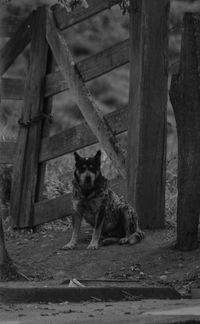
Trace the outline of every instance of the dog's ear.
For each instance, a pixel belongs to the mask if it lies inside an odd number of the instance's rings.
[[[100,166],[101,156],[101,152],[102,151],[98,150],[94,158],[95,158],[95,160]]]
[[[78,162],[82,159],[80,155],[76,152],[74,152],[75,161]]]

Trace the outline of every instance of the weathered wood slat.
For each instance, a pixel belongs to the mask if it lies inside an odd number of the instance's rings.
[[[97,138],[92,132],[88,126],[86,122],[82,122],[82,123],[76,126],[71,128],[52,136],[46,137],[41,140],[41,145],[39,161],[41,163],[74,151],[94,144],[98,142]],[[117,135],[121,133],[126,131],[128,127],[127,125],[128,121],[127,116],[127,109],[123,108],[118,111],[115,111],[105,115],[105,118],[108,122],[113,131]],[[8,163],[13,164],[15,160],[16,148],[17,144],[13,142],[2,142],[0,145],[0,164],[4,164]]]
[[[68,13],[63,7],[58,4],[54,5],[52,8],[57,27],[61,30],[63,30],[70,27],[95,15],[102,11],[103,11],[111,7],[110,2],[109,0],[100,0],[102,1],[96,0],[88,0],[88,8],[79,7],[77,8],[72,12]]]
[[[78,62],[77,61],[77,66],[83,78],[84,82],[87,82],[129,62],[129,39],[128,39],[117,44],[98,53]],[[12,99],[19,100],[23,99],[24,95],[24,80],[20,79],[2,78],[2,99]],[[46,78],[45,87],[45,97],[59,93],[68,89],[69,87],[62,75],[62,73],[58,71],[53,73],[47,74]]]
[[[0,164],[13,164],[15,160],[16,148],[16,143],[12,142],[0,142]]]
[[[46,163],[44,162],[39,164],[38,171],[37,182],[36,195],[35,200],[38,201],[42,199],[43,195],[45,178],[46,167]],[[56,64],[51,51],[49,47],[48,48],[48,53],[47,66],[46,73],[49,73],[54,71],[55,70]],[[51,115],[53,104],[53,97],[49,97],[44,99],[43,112],[45,114],[48,116]],[[45,119],[43,122],[41,135],[41,141],[43,140],[42,139],[48,137],[50,132],[50,127],[51,127],[48,119]]]
[[[77,63],[77,67],[85,83],[91,80],[100,76],[108,72],[129,62],[129,39],[121,42],[94,55],[91,56]],[[46,83],[45,96],[53,95],[68,89],[69,85],[64,78],[61,72],[58,72],[47,75],[46,79]]]
[[[16,32],[14,33],[12,37],[5,45],[0,51],[0,71],[1,75],[5,73],[5,72],[10,66],[16,58],[24,49],[29,42],[31,37],[31,30],[33,15],[35,14],[31,14],[20,26]]]
[[[33,124],[30,128],[24,127],[20,127],[17,145],[16,160],[13,176],[11,196],[11,214],[15,226],[31,226],[34,204],[36,195],[37,179],[39,153],[42,121],[38,119],[38,122]],[[46,8],[41,6],[34,14],[32,25],[31,46],[30,55],[30,65],[25,87],[25,92],[24,105],[22,111],[22,118],[24,122],[28,121],[29,119],[39,115],[43,110],[43,89],[46,72],[48,45],[46,39]]]
[[[164,226],[165,203],[165,176],[166,154],[166,117],[168,70],[168,28],[167,26],[169,5],[168,0],[137,0],[129,2],[131,6],[130,19],[130,89],[128,137],[127,179],[128,181],[128,198],[130,203],[136,206],[139,215],[140,223],[143,228],[160,228]]]
[[[56,27],[51,11],[49,9],[48,13],[47,34],[47,39],[59,67],[66,81],[69,82],[70,88],[72,95],[85,119],[89,125],[92,130],[95,134],[109,157],[112,160],[113,164],[125,179],[125,161],[124,156],[110,128],[103,119],[100,115],[100,110],[98,106],[87,89],[79,72],[72,57],[65,39],[61,33]]]
[[[86,122],[82,122],[82,123],[76,126],[59,133],[53,136],[47,137],[42,140],[40,154],[40,162],[46,161],[63,155],[96,143],[98,142],[97,138],[90,129]],[[105,118],[114,132],[117,134],[119,134],[127,130],[127,109],[123,108],[118,111],[115,111],[105,115]]]
[[[35,203],[34,208],[34,226],[35,226],[48,222],[64,217],[71,216],[73,212],[72,203],[72,198],[71,193],[69,194],[65,194],[57,198],[56,198],[49,200],[45,200]],[[120,179],[120,180],[111,181],[110,180],[109,185],[115,192],[121,196],[126,194],[124,191],[126,186],[124,180]]]

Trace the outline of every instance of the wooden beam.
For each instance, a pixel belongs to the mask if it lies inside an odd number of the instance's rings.
[[[130,2],[130,90],[128,138],[127,176],[128,184],[128,201],[135,206],[139,214],[140,224],[142,228],[162,228],[164,225],[165,203],[165,175],[166,153],[166,117],[167,95],[168,65],[168,28],[167,26],[169,5],[168,0],[136,0]]]
[[[103,118],[100,117],[100,110],[99,108],[86,87],[72,57],[65,39],[61,33],[56,27],[52,14],[49,9],[48,15],[47,32],[47,39],[59,67],[62,72],[65,79],[70,85],[70,89],[73,95],[74,99],[78,105],[84,117],[92,130],[95,134],[102,145],[107,154],[110,158],[112,160],[113,164],[125,179],[125,160],[122,152],[117,144],[116,139],[113,134],[111,128],[106,123]]]
[[[72,26],[89,18],[113,6],[109,0],[104,0],[98,1],[100,0],[87,0],[88,4],[88,8],[79,7],[73,11],[69,13],[61,6],[58,4],[52,6],[52,8],[57,27],[61,30],[63,30]]]
[[[11,38],[0,51],[0,71],[1,75],[5,73],[6,71],[21,52],[22,52],[29,42],[31,37],[31,29],[32,24],[33,14],[31,14],[20,26],[18,29]]]
[[[68,129],[53,136],[47,137],[42,140],[39,161],[43,162],[63,155],[96,143],[98,142],[97,138],[90,129],[86,122],[82,122],[82,123],[74,127]],[[105,115],[105,119],[116,134],[119,134],[127,130],[127,109],[123,108],[118,111],[115,111]]]
[[[31,226],[33,219],[33,210],[36,194],[38,169],[38,165],[42,121],[39,119],[28,128],[24,126],[20,127],[17,145],[16,157],[13,176],[11,195],[11,215],[15,226]],[[44,81],[46,72],[48,45],[46,41],[46,7],[40,7],[34,14],[32,25],[31,45],[30,56],[30,64],[25,87],[25,94],[24,103],[22,111],[22,119],[24,123],[35,117],[39,116],[43,111],[43,106],[44,102],[43,97],[43,93]]]
[[[98,143],[96,136],[92,132],[86,122],[83,122],[78,125],[68,129],[55,135],[46,137],[41,140],[41,145],[39,161],[41,163],[61,156],[72,152],[79,149]],[[105,115],[105,118],[114,132],[118,135],[124,132],[128,129],[128,122],[127,113],[128,113],[126,108],[123,108],[118,111],[115,111]],[[0,145],[0,164],[6,164],[8,163],[13,164],[15,161],[16,148],[17,144],[14,142],[2,142]],[[84,136],[81,135],[84,134]]]
[[[199,94],[200,82],[200,14],[187,13],[184,17],[184,31],[182,35],[181,58],[179,74],[173,76],[170,91],[170,97],[173,107],[176,119],[178,140],[178,189],[177,224],[177,248],[186,251],[194,249],[198,247],[198,231],[200,204],[199,194],[200,194],[200,142],[200,98]]]
[[[77,66],[83,78],[84,82],[87,82],[129,62],[129,39],[121,42],[94,55],[92,55],[87,58],[77,62]],[[20,79],[2,78],[2,99],[9,99],[22,100],[24,96],[24,80]],[[69,89],[69,86],[66,82],[61,72],[60,71],[56,72],[47,74],[45,84],[45,97],[51,96],[61,92]]]
[[[16,148],[16,143],[12,142],[0,142],[0,164],[13,164],[15,160]]]

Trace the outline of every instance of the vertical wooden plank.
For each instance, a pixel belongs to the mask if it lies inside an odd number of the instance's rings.
[[[20,127],[18,139],[16,159],[13,176],[11,196],[11,212],[14,222],[14,226],[24,227],[25,226],[31,225],[33,208],[35,200],[38,168],[38,161],[40,145],[41,129],[42,122],[39,118],[35,123],[32,123],[30,127]],[[24,123],[34,118],[39,116],[43,110],[44,83],[46,72],[48,43],[46,41],[46,7],[41,7],[34,13],[31,44],[30,65],[25,87],[25,93],[24,106],[22,112],[22,117]]]
[[[44,189],[44,185],[46,168],[46,162],[43,162],[39,164],[38,173],[37,183],[36,194],[35,200],[36,202],[42,199]],[[49,47],[48,48],[48,53],[47,66],[46,73],[50,73],[55,71],[56,63],[54,59],[51,51]],[[50,116],[52,111],[53,103],[53,95],[49,97],[44,99],[44,103],[43,112],[48,116]],[[42,122],[42,127],[41,140],[44,138],[49,136],[50,128],[50,120],[46,119]]]
[[[184,17],[184,31],[182,36],[181,57],[181,61],[179,73],[173,76],[170,91],[170,97],[173,107],[176,119],[178,140],[178,193],[177,216],[177,248],[184,251],[194,249],[198,247],[198,228],[200,208],[200,120],[200,98],[199,94],[200,82],[200,15],[188,13]]]
[[[131,7],[130,18],[130,84],[128,140],[127,178],[128,182],[127,187],[128,199],[131,204],[135,205],[139,215],[140,224],[142,228],[160,228],[164,226],[165,192],[166,128],[167,83],[168,73],[168,33],[167,29],[168,11],[169,5],[168,0],[136,0],[130,2]]]

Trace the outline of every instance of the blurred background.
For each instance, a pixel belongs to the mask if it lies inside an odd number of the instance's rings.
[[[129,14],[122,15],[118,5],[109,10],[103,12],[90,19],[72,27],[65,32],[66,39],[76,60],[82,59],[129,37]],[[94,97],[101,106],[104,114],[128,105],[129,82],[129,64],[127,64],[111,72],[88,83],[91,92]],[[176,73],[178,69],[181,40],[182,20],[184,11],[200,12],[200,0],[171,0],[171,4],[169,20],[169,87],[172,73]],[[69,154],[68,155],[54,160],[47,163],[44,198],[52,198],[70,190],[70,181],[73,169],[73,155]],[[174,214],[177,193],[176,188],[176,162],[177,152],[176,125],[170,101],[168,99],[167,116],[168,125],[167,150],[167,174],[166,205],[168,214]],[[83,118],[79,110],[73,101],[69,91],[55,96],[53,100],[53,111],[54,121],[51,128],[51,135],[73,126],[81,122]],[[1,100],[0,113],[0,141],[11,141],[16,140],[18,131],[18,121],[23,103],[22,101]],[[42,4],[47,4],[52,5],[58,2],[55,0],[46,1],[34,0],[11,0],[1,7],[1,19],[6,20],[8,16],[26,17],[30,11]],[[20,55],[4,76],[8,76],[14,78],[24,78],[26,75],[29,57],[29,47]],[[117,175],[105,153],[103,155],[103,173],[110,178],[115,178]],[[97,148],[97,145],[80,151],[82,155],[93,154]],[[126,134],[120,135],[120,142],[126,152]],[[4,45],[7,39],[0,38],[0,48]]]

